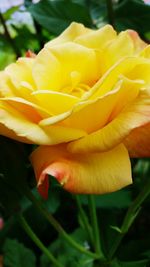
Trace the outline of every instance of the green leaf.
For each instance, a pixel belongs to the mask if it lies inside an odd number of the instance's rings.
[[[39,3],[31,5],[28,10],[32,15],[33,17],[39,24],[50,32],[57,35],[61,33],[64,29],[68,27],[71,22],[74,21],[82,23],[86,26],[92,26],[92,20],[88,11],[87,7],[74,2],[74,1],[63,0],[59,1],[60,0],[55,1],[47,0],[41,0]]]
[[[2,35],[0,35],[0,70],[3,70],[6,66],[14,61],[16,57],[14,52],[8,41],[6,37]]]
[[[90,257],[86,255],[82,254],[75,249],[70,246],[63,238],[60,237],[50,245],[49,248],[52,253],[58,260],[60,262],[64,265],[62,266],[69,267],[93,267],[93,259]],[[79,243],[86,247],[88,246],[87,242],[87,238],[85,233],[82,229],[78,228],[70,235]],[[40,267],[49,267],[49,262],[46,256],[42,254],[41,259],[41,263]],[[52,265],[51,265],[51,267],[56,267]]]
[[[31,32],[27,26],[28,25],[22,25],[22,27],[12,25],[15,30],[17,34],[14,39],[13,39],[16,46],[18,50],[22,52],[23,55],[27,50],[39,51],[38,50],[40,49],[39,42],[36,35],[32,33]]]
[[[24,245],[20,243],[16,240],[7,239],[5,242],[3,249],[4,257],[4,266],[7,267],[36,267],[36,261],[34,253],[29,249],[24,246]]]
[[[140,0],[125,0],[117,6],[115,10],[115,16],[116,24],[118,31],[123,30],[127,28],[131,28],[134,29],[143,35],[144,33],[149,31],[150,11],[150,6],[144,4],[144,1]]]
[[[16,10],[17,12],[20,6],[18,5],[19,6],[14,6],[8,9],[7,10],[4,14],[3,12],[3,16],[5,20],[9,20],[11,18],[12,14],[16,12]]]

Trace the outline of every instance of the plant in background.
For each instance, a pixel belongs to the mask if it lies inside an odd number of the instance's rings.
[[[130,205],[121,227],[116,226],[116,222],[111,224],[111,229],[115,234],[115,240],[106,248],[109,237],[104,236],[97,218],[95,199],[92,194],[102,194],[116,191],[132,183],[130,158],[149,157],[150,153],[150,143],[149,139],[150,125],[150,92],[149,88],[150,78],[150,46],[140,38],[135,30],[126,30],[117,34],[110,24],[96,30],[88,28],[78,23],[73,22],[67,29],[56,38],[48,42],[37,55],[31,52],[27,52],[27,57],[20,57],[16,62],[9,65],[0,73],[0,134],[23,143],[39,145],[31,154],[30,159],[36,176],[38,191],[44,199],[53,196],[53,188],[49,191],[49,182],[53,184],[53,177],[59,182],[54,188],[63,188],[72,193],[78,207],[80,228],[72,235],[68,234],[60,224],[45,207],[45,203],[29,189],[29,185],[26,162],[26,157],[19,158],[20,154],[24,155],[25,146],[1,138],[2,149],[0,186],[4,189],[1,197],[2,207],[17,211],[17,220],[26,232],[42,252],[46,255],[41,258],[41,267],[49,266],[49,261],[55,266],[61,267],[74,266],[112,266],[145,266],[149,261],[148,257],[130,264],[115,258],[116,253],[124,236],[128,231],[140,211],[140,206],[150,193],[150,181],[143,185],[138,195]],[[22,195],[29,199],[42,215],[55,229],[61,237],[48,249],[29,225],[22,214],[27,209],[22,206],[20,199]],[[24,246],[16,241],[6,240],[3,250],[5,254],[15,246],[21,251],[19,255],[30,253]],[[77,194],[88,194],[89,220],[83,206],[84,200]],[[115,25],[114,15],[111,1],[107,1],[109,20]],[[47,3],[43,1],[29,8],[34,17],[41,4]],[[15,199],[15,203],[6,204],[5,190],[11,199]],[[63,4],[59,2],[55,2],[48,1],[50,6]],[[31,267],[35,265],[35,258],[32,254]],[[5,266],[11,266],[7,256]],[[61,250],[63,246],[62,254],[57,256],[57,250]],[[6,161],[11,162],[7,169]],[[74,7],[79,8],[77,4],[72,3]],[[135,161],[135,173],[138,165]],[[47,200],[50,206],[52,211],[51,201]],[[18,163],[18,172],[15,171]],[[68,259],[66,254],[71,254]],[[84,229],[84,235],[80,229]]]

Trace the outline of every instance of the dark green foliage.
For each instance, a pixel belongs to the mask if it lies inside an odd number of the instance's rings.
[[[84,6],[74,2],[75,1],[65,1],[67,0],[58,1],[42,0],[38,3],[30,6],[29,10],[33,17],[42,27],[46,28],[49,32],[57,35],[61,33],[65,28],[69,26],[69,24],[73,21],[79,22],[85,24],[85,26],[92,26],[92,21],[87,8]]]
[[[5,243],[3,248],[4,258],[4,266],[7,267],[34,267],[36,266],[35,261],[36,263],[36,259],[34,254],[31,250],[27,248],[16,240],[7,239]]]
[[[20,204],[19,199],[21,198],[22,192],[23,189],[26,183],[27,170],[25,162],[26,161],[26,157],[24,147],[25,146],[21,144],[4,137],[0,136],[0,152],[1,150],[0,157],[0,207],[4,215],[8,215],[14,212],[14,211],[18,211]]]
[[[56,257],[65,267],[70,267],[68,266],[76,267],[80,266],[81,267],[93,267],[93,259],[88,256],[81,254],[77,251],[71,247],[60,237],[53,243],[53,244],[49,246],[49,249]],[[81,244],[86,247],[87,246],[88,248],[87,236],[85,232],[81,229],[79,228],[77,229],[70,235],[74,238]],[[41,259],[41,266],[39,267],[49,267],[49,261],[48,261],[46,256],[42,254]],[[54,266],[52,265],[52,267],[56,267]]]
[[[134,29],[140,33],[143,36],[145,33],[150,31],[150,27],[149,23],[150,17],[150,6],[144,4],[144,1],[140,0],[125,0],[116,8],[115,13],[116,21],[118,30],[122,30],[128,28]]]

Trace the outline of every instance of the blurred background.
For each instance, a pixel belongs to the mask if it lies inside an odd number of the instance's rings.
[[[73,21],[82,23],[86,26],[94,29],[99,28],[108,23],[112,24],[118,32],[129,28],[138,31],[142,39],[148,43],[150,42],[150,1],[136,0],[113,0],[113,11],[110,6],[110,0],[34,0],[0,0],[0,68],[1,70],[10,63],[16,60],[17,57],[25,55],[28,50],[38,53],[45,43],[58,35]],[[10,188],[1,178],[0,173],[0,267],[53,267],[46,258],[27,236],[18,225],[15,216],[18,211],[23,211],[32,228],[50,249],[57,258],[63,263],[65,267],[93,267],[93,261],[83,255],[79,254],[64,242],[27,199]],[[117,232],[116,232],[112,226],[120,225],[124,216],[125,212],[130,206],[132,202],[141,190],[146,180],[150,178],[150,159],[132,160],[134,184],[120,191],[114,193],[96,197],[96,203],[104,249],[107,254]],[[117,253],[118,261],[116,260],[112,263],[111,267],[150,267],[150,197],[144,203],[141,210],[134,223]],[[62,225],[79,243],[87,245],[87,237],[82,228],[83,224],[79,214],[77,213],[78,207],[77,203],[74,197],[61,189],[55,181],[51,181],[51,187],[48,201],[43,201],[43,205],[55,216]],[[17,143],[4,137],[0,137],[1,150],[0,157],[0,172],[5,173],[10,181],[16,177],[18,178],[12,182],[16,184],[23,180],[22,174],[23,172],[36,197],[40,198],[35,188],[35,179],[28,158],[32,148],[27,145]],[[85,210],[88,211],[87,196],[81,196],[80,200]]]
[[[109,6],[109,0],[53,0],[0,0],[0,69],[2,69],[11,62],[15,60],[16,57],[24,55],[27,50],[30,49],[36,53],[40,50],[44,43],[61,33],[72,21],[82,22],[85,26],[93,28],[98,28],[108,23],[113,24],[117,31],[123,30],[129,28],[137,30],[143,39],[148,42],[150,41],[150,27],[149,23],[150,19],[150,8],[149,1],[137,0],[113,0],[113,14],[110,9]],[[107,11],[109,7],[109,12]]]

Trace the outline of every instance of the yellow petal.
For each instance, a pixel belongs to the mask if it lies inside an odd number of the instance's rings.
[[[75,140],[86,135],[84,131],[76,129],[63,127],[58,125],[59,126],[55,126],[41,127],[37,124],[36,124],[29,120],[20,112],[16,110],[13,106],[1,100],[0,105],[0,134],[10,137],[14,139],[28,143],[47,145],[57,144],[59,143],[68,142],[74,140]],[[12,135],[11,137],[11,133],[13,133]]]
[[[38,185],[39,192],[46,198],[48,193],[48,174],[54,176],[63,187],[65,189],[70,192],[80,194],[78,193],[89,194],[102,194],[112,192],[120,189],[128,184],[132,183],[130,162],[127,150],[125,149],[124,145],[120,145],[116,147],[112,150],[105,153],[87,153],[83,156],[82,154],[73,154],[66,152],[66,145],[57,145],[59,146],[40,147],[33,152],[31,156],[31,161],[34,168],[35,173]]]
[[[0,71],[0,97],[5,97],[5,96],[7,97],[14,96],[14,87],[10,80],[10,79],[7,74],[3,71]]]
[[[130,56],[132,57],[127,57],[122,59],[115,64],[104,74],[102,78],[98,80],[98,81],[91,89],[91,90],[83,95],[82,100],[93,99],[98,99],[96,98],[102,96],[113,89],[116,83],[120,77],[120,75],[127,76],[129,75],[136,65],[145,64],[147,63],[147,60],[144,58],[136,57]],[[137,78],[140,79],[140,77]]]
[[[20,88],[21,82],[24,81],[30,84],[34,87],[35,87],[35,85],[32,76],[32,68],[34,60],[33,58],[20,58],[15,62],[17,63],[13,63],[7,66],[5,69],[6,74],[9,76],[12,82],[15,87]]]
[[[150,60],[146,59],[148,60],[144,60],[146,61],[142,63],[135,66],[130,72],[129,74],[128,72],[128,76],[127,74],[128,78],[135,80],[133,79],[140,79],[144,81],[146,83],[144,84],[150,85]]]
[[[74,22],[72,23],[71,23],[69,27],[58,37],[54,39],[53,40],[48,42],[45,46],[45,47],[49,48],[53,46],[54,46],[68,42],[73,41],[79,36],[81,36],[87,33],[92,32],[94,32],[90,29],[83,26],[85,25],[78,23]]]
[[[123,110],[119,115],[104,127],[98,131],[94,132],[89,135],[84,137],[79,140],[73,142],[68,145],[68,149],[72,152],[76,153],[80,153],[100,151],[106,151],[113,148],[115,146],[122,142],[130,133],[130,132],[134,129],[150,122],[150,94],[147,89],[146,91],[141,91],[137,99],[125,108]]]
[[[90,133],[100,129],[103,127],[114,118],[115,118],[122,109],[136,98],[138,94],[139,90],[143,84],[142,81],[134,81],[127,79],[123,77],[121,78],[120,76],[120,81],[117,83],[115,88],[111,91],[102,97],[97,98],[96,100],[90,101],[90,100],[83,103],[83,108],[81,104],[75,107],[71,115],[63,121],[63,125],[65,125],[69,127],[74,127],[80,129],[82,129],[87,132]]]
[[[112,26],[108,25],[105,26],[97,30],[90,31],[83,35],[77,36],[74,41],[75,42],[85,46],[89,48],[98,49],[103,49],[107,44],[108,46],[109,42],[115,39],[117,35],[115,30],[114,30]]]
[[[61,66],[61,84],[62,88],[63,86],[65,87],[72,83],[72,79],[71,75],[75,70],[75,72],[80,74],[80,82],[83,83],[91,85],[92,84],[99,78],[99,71],[97,57],[95,51],[92,49],[87,48],[80,45],[72,42],[68,42],[68,43],[63,44],[52,47],[49,50],[57,59]]]
[[[78,102],[79,102],[79,98],[76,97],[71,95],[53,91],[47,90],[39,90],[32,93],[37,100],[39,105],[49,112],[49,114],[54,115],[60,114],[69,110]]]
[[[33,78],[35,82],[36,86],[38,90],[48,90],[48,89],[52,90],[59,91],[61,84],[61,79],[60,64],[56,57],[46,48],[43,48],[36,57],[35,60],[32,71]]]
[[[140,52],[141,50],[147,46],[147,45],[140,37],[136,31],[132,30],[128,30],[126,31],[132,39],[134,45],[134,49],[136,53]]]
[[[129,56],[133,55],[134,48],[132,40],[127,32],[121,32],[117,37],[116,39],[111,41],[110,44],[104,49],[103,68],[103,73],[107,70],[114,64],[119,60],[127,56]]]
[[[49,113],[44,109],[40,106],[37,105],[22,98],[16,97],[7,97],[3,98],[0,98],[1,101],[6,102],[16,109],[17,110],[27,118],[31,121],[37,123],[43,119],[49,117],[50,113]]]
[[[147,124],[141,127],[135,128],[124,141],[124,143],[128,150],[130,155],[130,157],[136,157],[134,158],[141,157],[150,157],[150,123]]]
[[[33,76],[38,90],[44,90],[59,91],[66,92],[66,87],[73,87],[73,75],[74,73],[78,74],[78,82],[87,84],[92,85],[99,77],[99,71],[97,57],[95,51],[93,50],[71,42],[55,46],[48,49],[46,48],[42,49],[35,59],[35,63],[33,67]]]
[[[148,45],[141,51],[140,55],[146,58],[150,59],[150,45]]]
[[[128,104],[136,98],[140,88],[143,86],[144,82],[139,80],[132,81],[120,75],[118,83],[115,85],[114,89],[103,96],[99,97],[96,99],[80,102],[74,105],[74,107],[69,111],[56,116],[44,119],[40,123],[41,126],[46,126],[51,125],[58,122],[65,126],[69,127],[73,127],[77,129],[81,129],[89,133],[97,130],[101,128],[113,119],[124,107],[124,106]]]
[[[11,106],[5,102],[0,101],[0,106],[0,134],[4,135],[16,140],[22,141],[26,143],[40,143],[44,144],[45,142],[48,143],[49,141],[49,136],[36,124],[27,119],[25,116]]]

